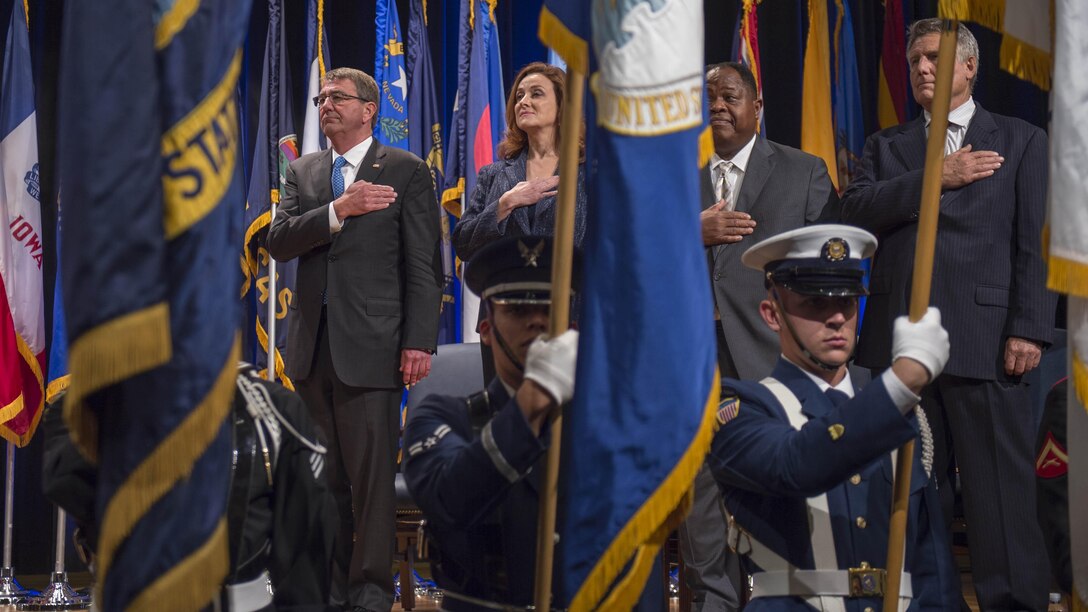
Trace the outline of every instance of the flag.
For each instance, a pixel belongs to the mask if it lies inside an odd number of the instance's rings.
[[[593,40],[591,92],[596,96],[587,120],[588,197],[591,202],[585,244],[580,342],[573,405],[564,413],[559,486],[557,580],[559,608],[569,603],[571,610],[629,610],[640,594],[658,549],[689,508],[691,484],[709,446],[718,396],[714,339],[706,330],[713,311],[700,232],[700,170],[713,152],[705,113],[703,0],[663,0],[617,3],[608,0],[545,0],[540,29],[543,42],[563,53],[569,67],[586,68],[585,41]],[[644,205],[646,201],[669,202],[668,213]],[[591,9],[592,35],[585,27]],[[660,333],[664,321],[668,321],[669,333]]]
[[[756,0],[743,0],[738,10],[735,42],[732,55],[733,61],[742,63],[751,70],[755,78],[758,97],[762,98],[762,74],[758,38],[758,13],[756,9]],[[766,136],[765,122],[762,108],[761,108],[757,130],[761,135]]]
[[[54,284],[52,333],[49,351],[46,381],[46,402],[51,404],[58,400],[63,393],[67,391],[70,381],[68,370],[68,346],[61,286],[61,274],[59,269],[62,226],[62,211],[58,201],[58,216],[56,226],[56,252],[58,264],[58,269]]]
[[[832,42],[834,55],[834,65],[832,95],[838,184],[842,190],[846,189],[853,177],[865,143],[866,136],[861,98],[861,92],[854,41],[854,33],[848,0],[834,0],[836,11]]]
[[[460,284],[454,273],[452,244],[450,238],[451,216],[441,205],[438,195],[444,182],[443,148],[438,96],[434,85],[433,68],[427,32],[427,21],[423,0],[411,0],[407,44],[407,62],[409,78],[408,113],[408,150],[427,162],[436,196],[437,211],[441,222],[441,247],[444,277],[444,284],[438,342],[442,344],[459,342],[459,311],[455,296],[459,295]]]
[[[498,0],[462,0],[461,15],[462,20],[459,41],[459,83],[451,129],[454,136],[446,141],[450,144],[450,157],[447,162],[446,183],[442,198],[442,206],[460,218],[462,198],[470,197],[475,187],[479,169],[497,160],[497,146],[505,133],[505,95],[502,80],[498,33],[494,13]],[[477,340],[476,326],[478,321],[479,299],[467,289],[462,290],[462,337],[465,342]],[[469,46],[471,51],[466,55],[462,53]],[[466,13],[469,21],[464,22]],[[463,114],[460,108],[464,104]]]
[[[323,20],[323,2],[319,0],[306,0],[307,13],[306,58],[305,65],[307,77],[307,85],[304,102],[305,114],[302,136],[301,154],[306,154],[325,149],[328,145],[320,126],[318,110],[311,100],[319,94],[322,86],[322,80],[327,69],[329,54],[328,40]]]
[[[462,205],[466,190],[467,107],[465,102],[468,96],[472,37],[471,16],[472,0],[461,0],[458,23],[459,31],[457,45],[458,52],[457,85],[447,139],[447,153],[441,201],[443,207],[457,218],[461,217]]]
[[[1083,58],[1088,54],[1088,7],[1080,0],[1058,0],[1056,4],[1056,34],[1050,162],[1051,167],[1049,213],[1044,239],[1048,264],[1048,288],[1068,296],[1068,343],[1070,384],[1068,401],[1069,505],[1071,553],[1075,599],[1079,597],[1080,609],[1088,609],[1088,524],[1082,518],[1088,510],[1088,394],[1088,231],[1088,208],[1084,203],[1084,194],[1088,192],[1088,175],[1083,171],[1088,162],[1088,121],[1085,117],[1083,101],[1088,97],[1088,82],[1084,78]]]
[[[878,116],[879,128],[884,129],[905,122],[908,118],[908,79],[905,40],[906,24],[902,0],[884,0],[884,17],[880,64],[878,71]]]
[[[826,0],[808,0],[808,31],[805,44],[802,93],[801,149],[824,160],[833,183],[838,190],[839,184],[838,177],[835,171],[837,167],[835,141],[832,118],[830,82],[828,17]]]
[[[465,195],[470,195],[475,187],[477,174],[481,168],[497,160],[497,144],[503,139],[506,124],[505,111],[505,91],[503,85],[498,33],[494,12],[499,0],[473,0],[474,8],[473,42],[470,63],[470,74],[467,101],[466,132],[466,166]]]
[[[565,71],[568,69],[566,63],[558,53],[553,49],[549,47],[547,54],[547,63],[554,66],[558,67]]]
[[[405,63],[405,47],[395,0],[378,0],[376,8],[376,44],[374,77],[379,89],[379,101],[375,137],[381,143],[403,149],[408,149],[408,78]]]
[[[296,259],[285,263],[274,262],[265,246],[273,206],[279,202],[281,184],[288,164],[299,156],[297,138],[294,132],[290,80],[285,45],[282,0],[268,0],[268,28],[264,53],[257,133],[243,222],[245,230],[242,260],[243,279],[241,295],[245,310],[243,333],[243,357],[259,369],[265,378],[269,361],[269,329],[274,328],[273,359],[275,379],[293,390],[293,383],[284,373],[284,356],[287,340],[286,315],[293,300],[297,263]],[[269,301],[274,305],[274,325],[269,325]]]
[[[100,0],[66,3],[60,67],[58,150],[65,210],[61,267],[71,378],[64,411],[73,440],[98,467],[96,515],[101,517],[96,566],[95,607],[102,610],[149,609],[163,606],[198,610],[213,601],[229,569],[225,516],[230,477],[230,409],[240,352],[238,251],[243,207],[238,116],[235,96],[250,5],[246,0],[158,3],[141,0]]]
[[[505,96],[502,80],[498,33],[493,11],[499,0],[462,0],[462,24],[459,42],[458,88],[454,111],[454,122],[463,121],[461,126],[450,126],[457,130],[450,140],[450,152],[446,173],[446,188],[443,194],[443,206],[460,218],[460,199],[472,194],[480,168],[496,161],[497,146],[505,132]],[[467,13],[469,21],[463,22]]]
[[[1051,45],[1054,22],[1052,13],[1053,2],[1039,2],[1020,0],[938,0],[938,13],[942,18],[976,22],[1002,35],[999,57],[999,63],[1002,69],[1019,78],[1034,84],[1044,91],[1050,91],[1052,62]]]
[[[44,397],[45,343],[40,191],[35,108],[28,35],[28,23],[23,2],[14,2],[6,39],[0,99],[0,210],[3,214],[3,230],[0,234],[0,360],[4,365],[0,369],[0,434],[10,443],[23,447],[32,436],[40,418]]]

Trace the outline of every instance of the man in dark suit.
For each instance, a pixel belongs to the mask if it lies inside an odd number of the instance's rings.
[[[719,367],[722,376],[755,381],[771,373],[779,353],[777,337],[759,318],[758,305],[765,294],[762,274],[741,264],[740,254],[757,241],[822,220],[835,221],[838,217],[838,198],[823,160],[804,152],[760,138],[756,132],[762,105],[753,74],[744,64],[728,62],[708,67],[706,78],[715,151],[703,182],[703,202],[714,203],[701,214],[703,242],[707,246],[716,310],[714,325],[717,334]],[[694,593],[696,611],[727,611],[739,608],[736,585],[730,583],[725,572],[731,556],[724,542],[725,524],[720,508],[720,497],[711,475],[704,469],[697,475],[694,508],[680,531],[681,550],[687,570],[686,578]]]
[[[1047,182],[1047,137],[1042,130],[1016,119],[989,113],[973,100],[971,93],[978,66],[978,46],[969,30],[960,25],[942,177],[942,189],[931,301],[940,309],[954,347],[944,374],[925,390],[922,404],[931,413],[937,442],[935,462],[946,520],[951,521],[954,487],[949,477],[954,457],[960,471],[974,582],[980,606],[987,610],[1045,610],[1048,580],[1046,553],[1034,513],[1033,434],[1036,428],[1021,376],[1037,366],[1053,329],[1055,298],[1045,290],[1046,269],[1040,252]],[[874,231],[881,243],[874,262],[857,363],[877,370],[887,368],[892,340],[892,320],[908,309],[928,125],[933,97],[940,22],[933,19],[916,22],[911,28],[908,50],[912,93],[926,113],[914,121],[879,132],[867,139],[859,174],[843,195],[843,221]]]
[[[372,135],[378,92],[374,79],[359,70],[342,68],[327,72],[317,99],[322,129],[332,149],[303,156],[288,166],[281,205],[269,231],[269,252],[280,262],[299,257],[296,297],[290,308],[287,370],[317,421],[330,438],[328,478],[340,512],[340,528],[336,547],[332,601],[349,609],[390,610],[393,600],[392,568],[395,522],[395,477],[401,389],[427,376],[436,344],[442,281],[438,217],[430,174],[424,162],[412,154],[376,142]]]

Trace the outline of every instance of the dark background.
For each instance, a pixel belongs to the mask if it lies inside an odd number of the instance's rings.
[[[773,141],[798,147],[800,138],[801,84],[807,9],[807,0],[765,0],[757,7],[767,135]],[[35,82],[42,192],[42,225],[45,248],[46,328],[49,333],[55,268],[57,77],[66,1],[94,0],[29,0],[31,50]],[[40,494],[41,436],[17,453],[14,565],[19,574],[48,572],[52,570],[51,507]],[[989,110],[1022,118],[1046,129],[1048,117],[1047,93],[997,69],[1001,35],[974,24],[968,24],[980,43],[981,69],[974,97]],[[325,22],[331,52],[325,67],[352,66],[373,74],[375,39],[375,2],[368,0],[325,0]],[[500,0],[496,13],[505,83],[508,87],[519,68],[532,61],[546,60],[546,50],[537,37],[537,26],[542,0]],[[846,0],[851,8],[864,114],[867,134],[876,131],[876,89],[884,16],[883,3],[878,0]],[[434,65],[436,86],[442,97],[443,130],[447,129],[456,87],[459,0],[427,0],[428,31]],[[267,1],[255,0],[246,45],[246,65],[240,89],[249,111],[248,122],[255,126],[267,22]],[[706,27],[705,53],[707,64],[730,59],[740,0],[704,0]],[[304,114],[305,0],[284,0],[288,50],[295,96],[295,127],[301,129]],[[936,15],[936,0],[903,0],[906,21]],[[0,0],[1,37],[6,38],[13,0]],[[396,0],[403,32],[408,31],[409,0]],[[248,165],[256,128],[245,129]],[[912,101],[910,115],[918,112]]]

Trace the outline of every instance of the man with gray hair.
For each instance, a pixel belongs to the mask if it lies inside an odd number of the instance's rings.
[[[373,137],[379,91],[372,77],[357,69],[339,68],[326,73],[320,94],[314,98],[330,148],[295,159],[287,168],[282,201],[269,231],[268,250],[279,262],[298,257],[297,290],[289,309],[286,371],[329,441],[327,476],[341,519],[334,551],[331,602],[349,610],[389,611],[393,603],[392,567],[395,531],[395,474],[400,425],[399,406],[403,388],[427,376],[437,340],[442,281],[438,218],[430,171],[424,162],[410,153],[380,144]]]
[[[954,490],[953,469],[959,467],[975,588],[981,610],[1044,610],[1047,604],[1048,566],[1041,533],[1034,514],[1033,435],[1036,429],[1029,396],[1020,378],[1036,367],[1052,336],[1056,298],[1046,290],[1041,244],[1047,182],[1047,138],[1045,132],[1021,120],[989,113],[971,97],[979,65],[978,44],[964,25],[959,28],[941,184],[940,213],[931,296],[951,337],[952,352],[946,368],[922,393],[922,405],[929,414],[935,437],[935,471],[946,520],[951,524]],[[843,195],[843,221],[869,230],[879,237],[857,362],[878,371],[889,367],[893,320],[908,309],[926,145],[934,95],[941,21],[929,18],[911,25],[907,51],[913,96],[926,112],[916,120],[875,133],[866,143],[858,176]]]

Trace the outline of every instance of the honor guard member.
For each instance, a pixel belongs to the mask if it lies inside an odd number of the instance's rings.
[[[559,405],[572,399],[578,334],[572,329],[553,339],[544,338],[549,323],[552,239],[520,237],[498,240],[478,252],[470,262],[465,282],[480,298],[486,316],[479,326],[481,341],[493,348],[496,376],[484,390],[467,398],[432,395],[411,411],[404,434],[405,461],[404,471],[408,488],[425,515],[436,552],[434,578],[444,591],[443,610],[523,610],[532,605],[540,479],[549,438],[546,416]]]
[[[922,388],[940,373],[949,356],[948,334],[940,325],[940,313],[932,307],[917,324],[902,317],[895,322],[893,366],[860,390],[855,390],[847,367],[855,347],[859,296],[866,294],[861,263],[875,251],[877,239],[862,229],[840,225],[814,225],[769,238],[748,249],[741,258],[747,266],[764,271],[768,297],[760,303],[761,318],[778,336],[782,353],[771,376],[758,382],[724,379],[716,433],[707,462],[721,488],[730,523],[729,540],[751,576],[751,600],[747,610],[817,610],[862,612],[881,610],[894,472],[893,452],[905,442],[921,437],[913,467],[900,609],[950,610],[959,608],[959,584],[946,541],[935,486],[930,474],[932,443],[923,411],[915,408]]]
[[[252,365],[240,362],[231,414],[232,455],[228,458],[232,479],[227,510],[227,535],[229,542],[230,570],[214,609],[226,612],[249,612],[263,610],[314,612],[327,610],[334,530],[337,523],[335,505],[324,479],[325,449],[300,396],[278,384],[263,380]],[[68,512],[77,524],[80,553],[92,571],[97,529],[95,510],[96,469],[78,451],[68,435],[58,402],[54,402],[44,416],[45,444],[43,483],[46,497]]]

